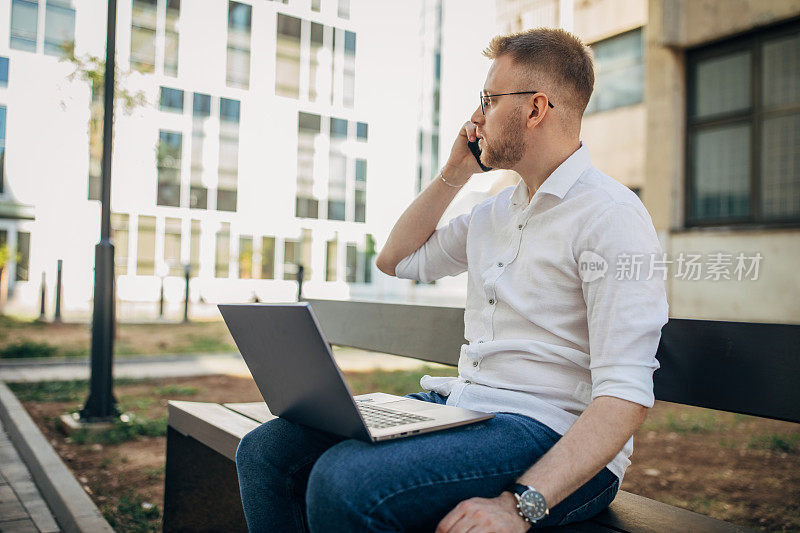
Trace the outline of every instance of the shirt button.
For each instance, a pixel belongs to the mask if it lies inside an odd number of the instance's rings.
[[[474,361],[473,364],[474,367],[477,367],[478,366],[478,362],[476,361]]]
[[[493,305],[495,303],[494,299],[489,299],[488,303],[491,305]]]
[[[484,343],[484,340],[480,340],[477,342],[481,343]]]
[[[522,226],[524,225],[520,224],[518,225],[518,229],[522,230],[521,229],[524,227]]]
[[[498,262],[497,266],[499,267],[503,267],[503,262]]]

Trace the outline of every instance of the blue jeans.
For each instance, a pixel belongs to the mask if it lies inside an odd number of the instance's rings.
[[[236,455],[239,484],[245,516],[250,531],[279,532],[287,531],[338,532],[434,530],[438,522],[461,501],[473,497],[491,498],[497,496],[550,449],[560,438],[559,434],[532,418],[517,414],[497,413],[493,420],[413,437],[371,444],[318,431],[280,418],[269,421],[247,434],[240,442]],[[559,504],[536,527],[558,525],[588,519],[608,506],[618,491],[619,479],[605,467],[598,474]],[[413,398],[444,404],[447,398],[431,392],[408,395]]]

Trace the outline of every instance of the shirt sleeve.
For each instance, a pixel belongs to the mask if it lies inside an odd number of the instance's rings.
[[[437,229],[421,247],[399,262],[395,268],[395,276],[402,279],[413,279],[424,283],[428,283],[446,276],[454,276],[467,270],[467,257],[466,248],[467,236],[471,213],[465,213],[453,219],[446,225]]]
[[[658,348],[662,327],[668,322],[668,306],[665,288],[665,272],[658,267],[664,259],[651,219],[644,206],[619,203],[607,209],[590,223],[578,248],[578,263],[587,310],[590,352],[590,367],[592,383],[592,400],[599,396],[612,396],[650,407],[654,405],[653,373],[660,366],[655,356]],[[603,275],[599,275],[603,262],[608,266]]]

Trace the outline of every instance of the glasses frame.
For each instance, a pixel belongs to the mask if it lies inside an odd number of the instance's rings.
[[[541,93],[541,91],[521,91],[517,92],[494,94],[489,94],[485,95],[482,93],[480,93],[480,102],[482,113],[485,116],[484,98],[491,98],[499,96],[509,95],[530,94],[534,94]],[[551,109],[555,107],[552,102],[551,103],[548,98],[548,105]]]

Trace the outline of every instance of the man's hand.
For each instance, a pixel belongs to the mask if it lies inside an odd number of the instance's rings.
[[[468,531],[475,531],[483,533],[497,532],[508,533],[518,532],[523,533],[529,530],[530,526],[516,511],[516,498],[509,492],[503,492],[500,496],[491,499],[477,498],[472,498],[461,502],[449,513],[445,516],[437,526],[436,533],[460,533]]]

